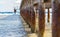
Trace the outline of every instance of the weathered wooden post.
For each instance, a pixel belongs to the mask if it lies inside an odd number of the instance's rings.
[[[60,0],[53,0],[52,3],[52,11],[53,9],[52,16],[52,37],[60,37]]]
[[[34,34],[35,30],[35,15],[33,7],[31,5],[30,11],[31,9],[31,28],[33,29],[31,29]]]
[[[14,7],[14,12],[16,15],[16,9]]]
[[[45,28],[45,16],[44,7],[42,3],[42,1],[40,0],[38,1],[41,1],[41,2],[35,2],[34,6],[35,8],[35,23],[36,21],[35,25],[35,29],[38,33],[38,37],[43,37],[44,32]]]
[[[32,32],[37,31],[39,33],[39,37],[43,37],[44,31],[45,30],[45,12],[44,12],[44,5],[43,5],[43,2],[42,2],[43,0],[23,0],[22,5],[21,5],[21,8],[24,8],[25,9],[25,6],[26,8],[31,7],[30,9],[31,9],[31,22],[30,21],[28,21],[29,24],[31,24],[31,29],[32,29]],[[32,1],[31,5],[29,5],[29,1]],[[22,9],[23,13],[22,14],[24,14],[25,11],[24,11]],[[34,4],[34,2],[38,2]],[[26,16],[23,15],[27,19]],[[29,14],[28,15],[27,17],[29,16]],[[32,8],[31,6],[33,6]],[[29,5],[29,6],[26,5]],[[35,29],[37,29],[35,30]],[[27,1],[27,2],[26,1]],[[28,13],[29,13],[29,12]],[[29,19],[29,18],[28,18]],[[35,27],[36,26],[36,27]]]
[[[39,28],[40,36],[43,37],[45,28],[45,16],[44,7],[43,0],[40,0],[40,4],[39,11]]]
[[[43,37],[44,32],[45,28],[45,15],[44,11],[42,7],[39,8],[41,8],[39,14],[39,31],[41,35],[41,37]]]
[[[39,28],[38,25],[39,27],[39,14],[38,10],[40,9],[38,9],[39,3],[38,2],[34,2],[33,7],[34,5],[34,9],[35,17],[35,32],[38,32]]]
[[[50,11],[48,7],[48,22],[50,22]]]

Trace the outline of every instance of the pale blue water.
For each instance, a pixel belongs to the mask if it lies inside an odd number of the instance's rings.
[[[4,15],[7,14],[11,15],[15,13],[13,12],[0,12],[0,14]],[[20,12],[16,12],[16,14],[20,15]]]
[[[24,29],[23,25],[21,21],[21,18],[19,14],[12,14],[14,15],[10,15],[2,19],[0,19],[0,37],[25,37],[26,35],[26,33]],[[9,14],[8,12],[7,14]]]

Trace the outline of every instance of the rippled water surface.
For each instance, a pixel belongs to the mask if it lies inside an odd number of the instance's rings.
[[[16,14],[11,14],[13,15],[8,15],[5,17],[1,19],[0,17],[0,37],[25,37],[26,33],[22,24],[20,17],[20,15]],[[0,16],[2,16],[1,14]]]

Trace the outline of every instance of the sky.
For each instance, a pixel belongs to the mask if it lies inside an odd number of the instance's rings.
[[[0,0],[0,12],[13,12],[14,10],[12,9],[16,8],[20,8],[19,7],[21,3],[21,0]]]

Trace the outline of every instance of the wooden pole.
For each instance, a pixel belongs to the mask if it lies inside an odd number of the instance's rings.
[[[60,0],[55,0],[51,3],[53,4],[52,7],[53,10],[52,15],[52,37],[60,37],[60,1],[59,3]]]
[[[45,16],[44,7],[42,3],[39,8],[40,8],[39,11],[39,28],[40,36],[43,37],[44,36],[45,26]]]
[[[50,11],[48,7],[48,22],[50,22]]]
[[[38,32],[38,37],[43,37],[44,32],[45,28],[45,17],[44,6],[41,6],[43,5],[41,1],[40,4],[41,2],[41,5],[38,3],[34,4],[34,5],[36,9],[35,15],[36,19],[35,17],[36,20],[34,20],[38,23],[36,23],[36,29],[38,30],[37,34]],[[38,17],[38,18],[37,19],[37,17]],[[39,22],[37,22],[37,21],[38,21]]]

